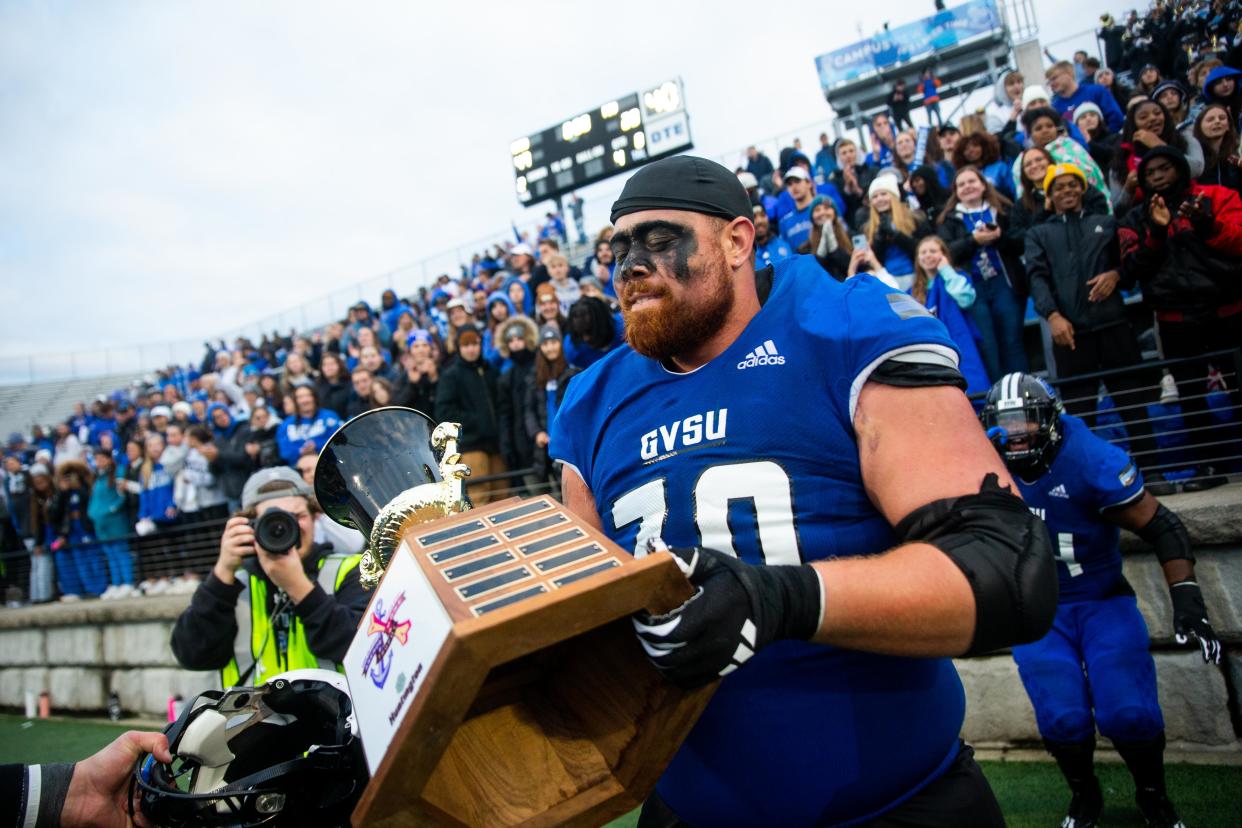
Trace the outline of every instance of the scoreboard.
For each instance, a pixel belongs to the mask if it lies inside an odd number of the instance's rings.
[[[576,115],[557,125],[512,142],[510,147],[515,176],[515,188],[519,202],[526,205],[557,198],[573,190],[624,172],[667,154],[691,148],[692,144],[682,82],[679,78],[610,101],[590,111]]]

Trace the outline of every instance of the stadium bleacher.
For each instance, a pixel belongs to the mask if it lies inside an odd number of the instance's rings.
[[[27,433],[33,423],[46,424],[64,420],[72,410],[74,403],[87,401],[125,387],[135,378],[133,374],[113,374],[104,376],[4,386],[0,386],[0,435],[15,432]]]

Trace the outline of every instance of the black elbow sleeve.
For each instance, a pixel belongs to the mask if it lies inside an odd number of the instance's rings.
[[[895,530],[902,541],[930,543],[945,553],[967,577],[974,595],[976,612],[974,637],[966,654],[971,655],[1038,640],[1048,631],[1055,615],[1058,597],[1057,572],[1047,528],[1008,487],[1000,488],[996,474],[987,474],[978,494],[936,501],[916,510],[899,523]]]
[[[1172,560],[1184,559],[1194,563],[1195,559],[1192,550],[1187,530],[1176,514],[1160,503],[1150,522],[1135,533],[1154,548],[1158,561],[1162,564]]]

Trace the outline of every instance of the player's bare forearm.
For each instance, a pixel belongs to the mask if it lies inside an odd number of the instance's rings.
[[[593,494],[577,471],[568,465],[563,465],[562,470],[562,500],[567,509],[589,523],[593,527],[603,532],[602,523],[600,519]]]
[[[816,640],[864,650],[913,656],[954,655],[1006,646],[1042,635],[1056,602],[1056,576],[1044,528],[1027,512],[1005,467],[980,426],[963,392],[950,386],[908,388],[869,383],[862,389],[855,418],[861,472],[869,498],[896,530],[901,546],[879,557],[816,563],[824,590],[825,616]]]
[[[852,649],[912,657],[956,656],[965,652],[973,639],[976,612],[974,598],[969,584],[959,568],[935,546],[912,542],[875,557],[845,558],[814,563],[824,590],[823,622],[813,641]]]

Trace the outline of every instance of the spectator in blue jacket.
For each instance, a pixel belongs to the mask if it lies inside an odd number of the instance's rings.
[[[48,517],[55,536],[52,546],[55,553],[57,584],[65,601],[85,595],[100,596],[108,585],[101,553],[94,541],[94,529],[88,513],[90,497],[90,474],[85,461],[71,460],[60,464],[55,471],[56,496],[52,499],[48,512]]]
[[[1202,102],[1206,105],[1217,103],[1226,106],[1231,115],[1231,121],[1236,130],[1242,122],[1242,71],[1229,66],[1217,66],[1208,73],[1203,83]]]
[[[87,441],[92,447],[100,445],[100,434],[110,431],[115,432],[117,427],[114,412],[113,404],[107,400],[101,400],[94,405],[94,414],[89,418],[87,428]]]
[[[746,171],[750,173],[756,178],[759,188],[765,192],[771,192],[773,188],[772,177],[775,167],[767,156],[757,150],[753,145],[746,149],[747,158]]]
[[[865,161],[868,166],[877,169],[882,169],[892,165],[895,137],[890,117],[884,111],[873,115],[870,126],[870,134],[872,149],[866,156]]]
[[[820,148],[817,152],[814,161],[814,167],[817,178],[823,181],[828,181],[837,169],[835,149],[827,133],[821,133],[819,137],[820,143]]]
[[[811,204],[815,195],[814,185],[808,172],[798,164],[788,170],[785,175],[785,192],[791,200],[792,208],[781,212],[778,202],[778,224],[781,237],[794,251],[808,240],[812,226],[811,215]]]
[[[350,310],[350,323],[346,328],[342,337],[341,348],[346,351],[357,340],[358,332],[364,328],[373,330],[380,344],[387,348],[391,341],[391,331],[384,323],[373,314],[369,304],[364,301],[359,301]]]
[[[835,184],[831,180],[827,180],[815,173],[809,160],[803,153],[795,152],[789,158],[789,166],[783,174],[785,189],[776,196],[773,208],[769,214],[773,221],[779,225],[781,221],[788,213],[798,209],[795,198],[789,188],[789,182],[792,177],[801,177],[800,173],[794,172],[795,168],[799,168],[812,183],[810,194],[813,197],[817,195],[832,199],[840,213],[845,210],[845,200]]]
[[[1124,114],[1118,106],[1112,94],[1105,87],[1092,83],[1080,84],[1076,78],[1073,64],[1067,61],[1061,61],[1048,68],[1045,76],[1047,84],[1053,95],[1050,103],[1064,118],[1067,123],[1074,123],[1073,110],[1081,103],[1090,102],[1096,104],[1103,114],[1109,129],[1113,132],[1120,132],[1124,122]]]
[[[277,429],[277,441],[281,457],[289,467],[296,466],[297,459],[303,454],[318,453],[341,425],[341,420],[336,412],[320,408],[316,390],[310,386],[299,386],[293,393],[295,413],[285,419]]]
[[[756,269],[774,265],[793,255],[793,250],[785,240],[772,232],[771,223],[762,205],[755,205],[753,209],[753,220],[755,227],[755,238],[754,247]]]
[[[959,367],[967,384],[966,394],[985,393],[989,388],[988,375],[978,345],[978,330],[966,312],[975,303],[976,293],[968,277],[953,267],[951,254],[944,240],[934,233],[921,239],[916,250],[915,277],[909,292],[944,324],[960,353]]]
[[[167,527],[175,524],[178,516],[174,500],[174,477],[161,461],[165,452],[166,446],[164,437],[157,432],[149,432],[144,440],[146,459],[140,474],[142,489],[139,495],[139,506],[137,514],[139,521],[149,520],[158,527],[162,526]]]
[[[517,315],[514,304],[503,291],[495,291],[489,295],[486,301],[486,324],[482,332],[482,352],[484,360],[499,369],[505,359],[500,353],[495,340],[497,327],[501,326],[511,317]]]
[[[101,596],[106,598],[131,594],[134,582],[133,571],[133,557],[127,541],[131,528],[128,518],[127,502],[129,498],[111,452],[98,447],[94,453],[96,475],[91,494],[88,511],[100,549],[107,563],[109,584]]]
[[[509,298],[511,303],[520,315],[525,315],[529,316],[533,314],[533,297],[532,292],[526,281],[516,275],[505,281],[502,289]]]
[[[397,322],[402,312],[410,310],[409,304],[403,300],[399,299],[393,289],[389,288],[384,291],[381,297],[380,319],[390,332],[396,330],[398,326]]]

